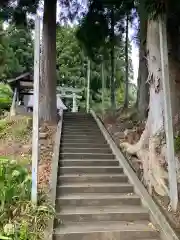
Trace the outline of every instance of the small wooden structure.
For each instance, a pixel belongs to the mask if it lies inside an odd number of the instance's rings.
[[[24,73],[15,78],[7,80],[7,82],[11,87],[14,93],[13,98],[11,109],[11,115],[15,115],[17,113],[23,113],[23,114],[27,112],[27,110],[23,103],[24,99],[24,96],[29,94],[30,91],[33,90],[33,77],[32,73],[28,72],[27,72],[25,73]]]
[[[24,73],[13,79],[11,79],[7,80],[7,83],[12,87],[13,91],[13,92],[17,91],[17,98],[20,99],[21,99],[21,96],[28,95],[29,95],[29,91],[33,90],[33,74],[31,72],[28,72]]]
[[[12,105],[12,112],[13,112],[16,107],[21,113],[20,108],[24,109],[23,113],[25,112],[32,111],[33,109],[33,76],[34,75],[29,72],[22,74],[16,78],[7,80],[7,82],[11,87],[14,93]],[[57,89],[57,107],[59,111],[62,106],[62,98],[68,99],[72,99],[72,107],[71,111],[74,112],[78,112],[77,99],[81,99],[83,97],[79,94],[84,90],[71,87],[58,86]],[[63,109],[65,110],[67,109],[64,105]]]

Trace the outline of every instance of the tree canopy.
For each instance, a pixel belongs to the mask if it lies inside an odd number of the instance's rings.
[[[0,46],[0,50],[1,54],[0,59],[0,81],[5,80],[8,78],[14,77],[23,72],[32,70],[33,64],[33,47],[32,36],[31,32],[27,29],[15,27],[14,25],[9,25],[7,29],[5,30],[1,27]]]

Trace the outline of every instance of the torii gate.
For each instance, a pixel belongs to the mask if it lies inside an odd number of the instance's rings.
[[[58,95],[62,98],[69,98],[73,100],[73,103],[72,112],[78,112],[77,99],[81,99],[82,97],[83,96],[77,94],[81,92],[82,92],[83,89],[70,87],[63,87],[59,86],[61,87],[57,87],[57,97]]]

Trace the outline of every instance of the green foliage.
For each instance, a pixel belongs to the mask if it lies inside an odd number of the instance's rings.
[[[33,67],[33,52],[34,54],[33,47],[32,34],[29,28],[18,28],[13,25],[9,25],[9,26],[6,31],[7,31],[8,36],[9,40],[9,47],[12,49],[19,66],[18,70],[17,68],[16,70],[16,74],[22,73],[27,71],[31,71]]]
[[[57,56],[57,64],[56,62],[58,80],[59,84],[68,86],[77,87],[84,87],[85,80],[86,76],[86,67],[85,63],[86,59],[85,60],[84,54],[77,41],[75,35],[75,28],[59,26],[57,30],[57,46],[56,50]]]
[[[92,60],[97,61],[101,61],[103,55],[103,59],[110,59],[110,51],[113,43],[114,46],[119,45],[119,43],[122,39],[122,36],[124,32],[125,26],[125,22],[124,20],[126,15],[129,14],[131,19],[131,12],[134,5],[134,1],[132,0],[110,1],[102,0],[91,0],[88,12],[82,20],[80,26],[77,31],[77,37],[85,49],[88,55]],[[113,9],[114,23],[114,27],[113,40],[112,37],[112,31],[110,22],[112,17],[112,11]]]
[[[41,201],[38,206],[33,205],[30,201],[31,191],[31,178],[26,167],[20,164],[13,160],[9,160],[4,158],[0,158],[0,233],[1,239],[5,239],[18,240],[26,240],[43,239],[43,230],[45,229],[48,219],[52,217],[55,211],[47,204]]]
[[[24,72],[31,70],[33,65],[33,44],[30,30],[23,28],[17,28],[13,25],[9,25],[9,27],[5,30],[3,30],[1,25],[2,35],[0,35],[0,81],[4,81],[8,78],[12,78]]]
[[[9,86],[9,85],[1,83],[0,84],[0,113],[2,110],[9,109],[12,102],[12,91],[10,87]]]
[[[82,109],[86,108],[85,107],[85,103],[87,80],[87,59],[84,54],[83,50],[79,44],[75,34],[77,28],[59,26],[57,30],[57,66],[58,84],[60,85],[71,86],[81,88],[85,90],[81,93],[83,98],[79,104]],[[100,108],[101,102],[101,94],[100,94],[102,86],[101,75],[101,64],[91,61],[91,79],[90,83],[91,95],[91,105],[95,106],[97,104]],[[115,48],[115,57],[116,61],[115,70],[115,82],[117,93],[119,88],[123,89],[123,84],[125,80],[125,55],[124,53],[125,49],[124,44],[126,43],[122,40]],[[110,64],[110,60],[108,59],[104,61],[104,73],[106,81],[107,92],[109,92],[110,85],[110,73],[111,69]],[[129,62],[129,76],[130,74],[129,80],[131,81],[133,73],[132,66],[132,62],[130,57]],[[107,108],[109,108],[109,93],[107,95]],[[131,54],[131,48],[129,44],[129,57]],[[117,104],[121,103],[117,98]]]
[[[180,135],[176,135],[178,136],[175,136],[174,140],[174,144],[175,152],[178,153],[180,152]]]

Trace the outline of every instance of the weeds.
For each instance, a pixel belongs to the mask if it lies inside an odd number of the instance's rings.
[[[180,135],[176,135],[174,139],[174,143],[175,153],[179,153],[180,151]]]
[[[33,205],[30,200],[31,188],[31,178],[26,168],[19,164],[15,161],[11,161],[4,158],[0,158],[0,239],[4,240],[34,240],[43,239],[43,233],[47,223],[50,218],[54,215],[54,211],[52,207],[48,204],[41,198],[37,206]]]
[[[22,117],[16,117],[15,119],[11,118],[7,118],[3,119],[0,120],[0,138],[3,139],[8,139],[25,140],[30,137],[29,136],[32,128],[32,119],[28,117],[20,116]]]

